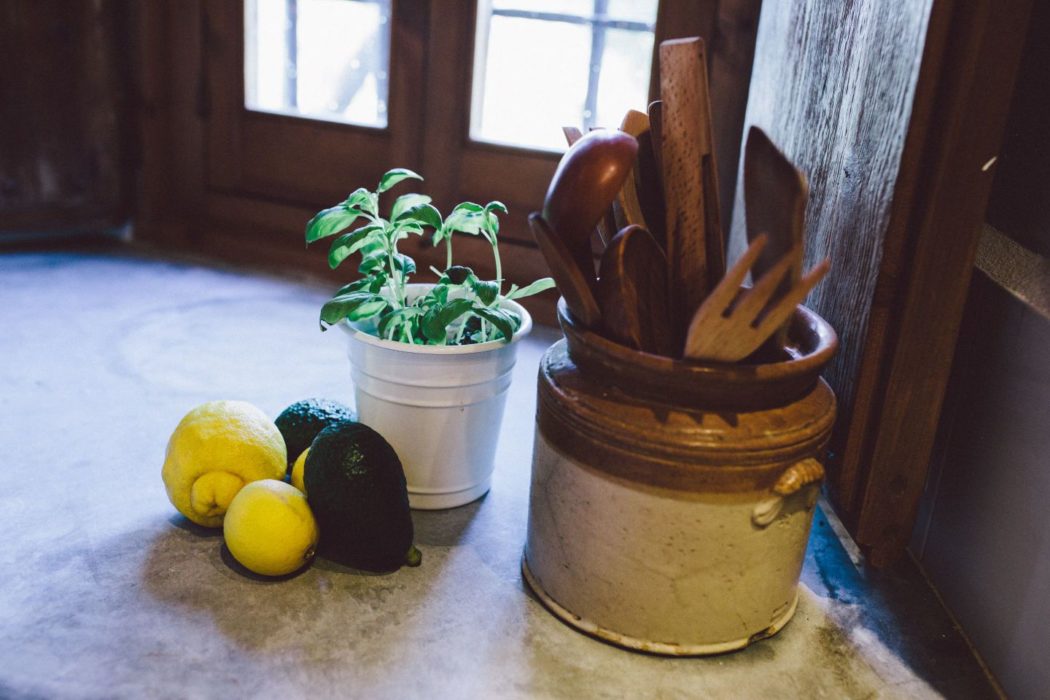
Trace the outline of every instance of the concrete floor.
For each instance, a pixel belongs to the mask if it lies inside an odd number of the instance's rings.
[[[855,562],[827,518],[818,513],[805,565],[798,614],[782,633],[738,653],[705,659],[668,659],[631,653],[581,635],[553,618],[527,593],[518,570],[525,529],[537,362],[557,332],[541,328],[522,347],[502,434],[493,489],[482,501],[453,511],[413,513],[423,566],[381,576],[360,574],[322,561],[290,580],[268,581],[244,573],[223,549],[221,534],[192,527],[168,504],[159,475],[166,440],[183,413],[200,402],[217,398],[247,399],[274,416],[289,403],[312,395],[352,401],[342,335],[318,333],[315,316],[328,291],[291,280],[161,258],[116,244],[59,251],[0,250],[0,444],[6,457],[0,511],[6,535],[0,548],[0,698],[282,697],[399,698],[627,697],[828,698],[996,697],[978,664],[910,561],[878,574]]]

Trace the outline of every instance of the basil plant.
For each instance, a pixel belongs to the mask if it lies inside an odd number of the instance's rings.
[[[428,195],[413,193],[397,196],[385,218],[379,213],[379,195],[405,180],[422,180],[422,176],[401,167],[385,172],[374,191],[359,187],[341,203],[318,212],[307,224],[305,234],[307,244],[335,236],[328,251],[328,264],[333,270],[357,253],[359,278],[339,289],[320,311],[321,330],[346,320],[367,329],[380,338],[414,344],[442,345],[479,343],[494,340],[509,341],[522,322],[518,314],[502,305],[503,300],[519,299],[554,287],[552,279],[546,277],[524,287],[513,285],[504,293],[501,262],[498,248],[499,214],[507,214],[506,206],[496,200],[483,206],[472,202],[459,203],[444,218]],[[410,296],[408,286],[409,277],[417,271],[414,259],[398,251],[399,242],[411,236],[430,235],[434,246],[445,245],[446,262],[444,271],[430,268],[438,277],[437,283],[422,295]],[[453,233],[483,237],[490,244],[494,258],[496,279],[483,281],[469,267],[453,265]]]

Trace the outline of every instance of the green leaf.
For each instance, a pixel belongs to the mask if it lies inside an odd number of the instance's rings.
[[[366,275],[376,270],[381,270],[386,266],[387,257],[384,251],[380,250],[376,250],[363,256],[362,260],[357,271],[361,274]]]
[[[415,273],[416,269],[416,265],[414,259],[407,255],[398,253],[393,256],[395,268],[401,271],[406,275]]]
[[[335,234],[350,226],[355,221],[363,215],[355,209],[349,209],[342,205],[338,205],[319,212],[306,224],[305,237],[307,244]]]
[[[414,221],[424,225],[439,229],[442,227],[442,217],[438,209],[429,203],[420,203],[402,212],[402,213],[394,219],[399,222],[404,221]]]
[[[495,301],[499,294],[500,287],[497,281],[483,281],[475,279],[471,282],[471,287],[480,300],[485,306],[489,306]]]
[[[396,224],[396,240],[401,240],[408,237],[408,234],[419,235],[423,235],[423,227],[414,221],[401,221]]]
[[[474,305],[473,310],[474,313],[493,324],[501,333],[505,342],[509,342],[513,336],[514,332],[520,323],[520,321],[515,313],[502,309]]]
[[[320,314],[320,324],[322,330],[343,320],[355,309],[362,304],[378,298],[372,292],[359,291],[343,295],[335,296],[323,305]]]
[[[445,219],[444,227],[448,232],[457,231],[471,235],[476,235],[481,232],[482,222],[479,217],[480,212],[477,212],[466,209],[461,209],[462,205],[459,206]]]
[[[421,204],[427,204],[431,202],[432,198],[426,195],[414,193],[402,195],[398,197],[391,209],[390,220],[394,221],[398,219],[402,213],[412,208]]]
[[[348,320],[353,321],[358,321],[381,313],[389,304],[386,300],[381,298],[362,303],[353,308],[347,315]]]
[[[413,179],[424,180],[421,176],[410,170],[403,168],[396,168],[386,172],[382,177],[377,188],[377,193],[381,193],[390,189],[401,181],[412,178]]]
[[[498,211],[504,214],[510,214],[507,208],[501,201],[491,201],[483,208],[487,212]]]
[[[424,311],[443,305],[447,302],[450,288],[446,283],[440,282],[435,285],[423,296],[417,297],[414,303],[415,308]]]
[[[469,312],[474,303],[468,299],[454,299],[443,305],[432,309],[423,315],[422,330],[426,338],[435,343],[443,343],[446,338],[448,325],[465,313]]]
[[[468,201],[459,204],[455,206],[452,213],[461,212],[478,213],[483,212],[485,208],[473,202]]]
[[[366,245],[370,235],[383,229],[383,225],[374,223],[363,226],[334,240],[329,250],[328,261],[331,269],[334,269],[348,257]]]
[[[378,294],[386,283],[388,278],[386,271],[382,269],[378,269],[371,272],[368,278],[370,281],[368,288],[373,294]]]
[[[375,216],[377,215],[374,205],[373,194],[362,186],[350,194],[344,202],[343,206],[349,209],[357,209],[368,212]]]
[[[373,279],[370,277],[364,277],[348,284],[338,290],[333,296],[333,298],[351,293],[352,292],[361,291],[367,288]]]
[[[555,287],[555,283],[552,278],[547,277],[539,279],[523,288],[517,289],[512,289],[506,296],[507,299],[518,299],[537,294]]]
[[[381,318],[377,327],[377,332],[379,337],[386,337],[388,333],[392,330],[391,325],[396,324],[405,323],[423,314],[423,310],[415,307],[406,307],[399,309],[390,311]]]

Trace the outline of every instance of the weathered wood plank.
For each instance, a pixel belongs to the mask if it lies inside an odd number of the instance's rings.
[[[843,415],[832,442],[831,494],[852,532],[876,563],[885,563],[904,550],[922,490],[991,176],[982,166],[995,154],[1007,107],[1029,3],[1021,0],[993,12],[990,2],[859,2],[848,5],[801,0],[764,5],[747,121],[762,126],[809,177],[812,195],[807,210],[808,264],[829,254],[836,271],[810,298],[810,305],[835,325],[842,339],[842,352],[826,373],[841,401]],[[740,250],[743,220],[735,216],[732,250]]]

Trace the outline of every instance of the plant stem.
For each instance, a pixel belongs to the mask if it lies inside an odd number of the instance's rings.
[[[491,241],[494,256],[496,281],[498,285],[498,294],[496,299],[497,303],[502,294],[502,284],[503,282],[501,266],[501,261],[499,253],[498,245],[494,234]]]
[[[446,270],[452,266],[453,257],[452,250],[452,233],[450,230],[446,238]]]

